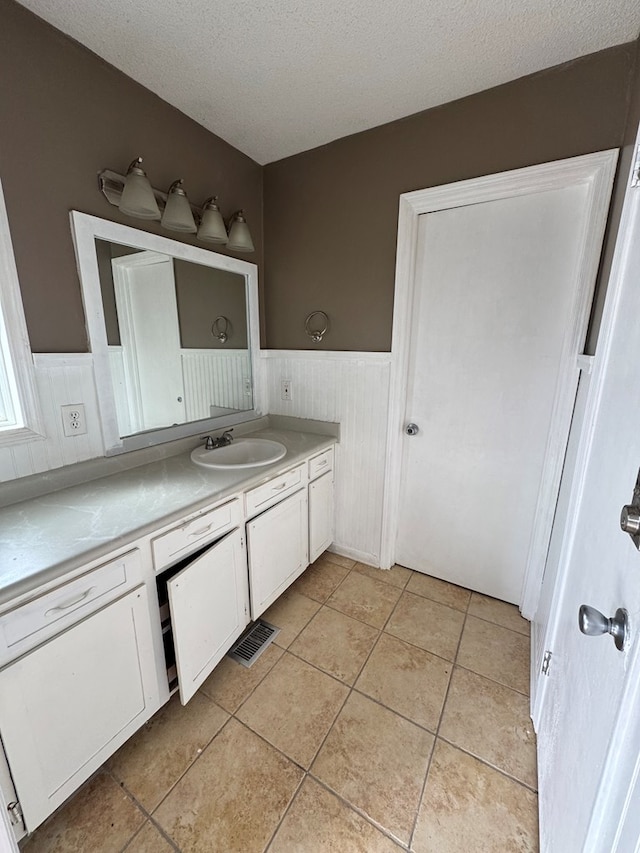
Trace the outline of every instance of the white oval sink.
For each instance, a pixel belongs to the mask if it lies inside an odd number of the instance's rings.
[[[191,454],[191,459],[194,463],[205,467],[225,469],[234,468],[247,468],[268,465],[284,457],[286,453],[286,447],[279,442],[271,440],[254,438],[238,438],[226,446],[207,450],[204,446],[196,447]]]

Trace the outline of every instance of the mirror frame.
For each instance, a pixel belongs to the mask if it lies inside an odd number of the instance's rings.
[[[219,430],[261,417],[263,398],[259,370],[259,353],[260,349],[257,265],[195,246],[76,211],[70,211],[71,227],[82,294],[90,350],[93,355],[94,374],[106,456],[113,455],[203,433]],[[198,264],[240,274],[245,278],[247,325],[253,396],[253,408],[247,411],[141,432],[131,436],[120,437],[114,395],[108,358],[108,347],[95,240],[105,240],[138,249],[153,251]]]

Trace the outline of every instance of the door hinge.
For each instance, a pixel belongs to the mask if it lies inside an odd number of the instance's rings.
[[[544,676],[549,674],[550,665],[552,657],[552,651],[545,651],[542,664],[541,671]]]
[[[14,801],[7,804],[7,809],[10,816],[10,820],[11,824],[15,826],[20,825],[24,826],[24,822],[22,809],[19,801]]]
[[[635,154],[635,158],[632,175],[630,187],[635,188],[640,185],[640,143],[636,148]]]

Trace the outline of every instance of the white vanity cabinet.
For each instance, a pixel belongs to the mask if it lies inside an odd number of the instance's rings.
[[[169,685],[169,689],[179,688],[182,704],[186,704],[249,623],[249,598],[246,553],[241,499],[236,497],[211,509],[196,514],[152,538],[151,543],[154,564],[157,574],[156,581]]]
[[[178,683],[182,705],[186,704],[210,674],[249,622],[248,607],[247,562],[243,535],[238,528],[195,557],[166,581]]]
[[[185,705],[253,619],[257,619],[328,545],[333,538],[333,447],[306,457],[300,454],[298,463],[243,492],[241,483],[236,492],[163,526],[152,528],[117,551],[0,607],[0,787],[7,801],[18,800],[28,832],[34,830],[166,702],[172,690],[178,689]]]
[[[309,563],[314,562],[332,543],[334,535],[334,486],[333,463],[333,447],[309,460],[309,542]]]
[[[114,562],[81,577],[86,595],[64,587],[46,594],[11,613],[5,614],[0,622],[5,636],[20,650],[31,639],[32,648],[0,670],[0,732],[27,827],[32,830],[54,810],[159,708],[160,699],[146,585],[142,584],[127,592],[115,587],[116,598],[95,611],[96,601],[91,596],[93,587],[100,586],[102,572],[113,575]],[[47,621],[53,619],[68,626],[39,644],[39,633],[52,633]],[[125,566],[136,559],[135,552],[125,557]],[[64,612],[73,611],[72,620]]]
[[[308,504],[306,486],[247,523],[249,575],[252,620],[257,619],[308,566]]]

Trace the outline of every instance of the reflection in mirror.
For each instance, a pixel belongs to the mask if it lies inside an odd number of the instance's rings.
[[[121,437],[153,429],[252,409],[251,378],[247,336],[245,284],[244,275],[209,267],[155,252],[137,250],[97,238],[96,246],[110,365],[119,428]],[[229,319],[227,338],[223,344],[213,327],[221,314]]]
[[[203,431],[215,430],[257,416],[252,369],[258,347],[255,265],[76,212],[72,214],[78,260],[107,452],[120,452]],[[225,320],[225,335],[220,334],[221,320]]]

